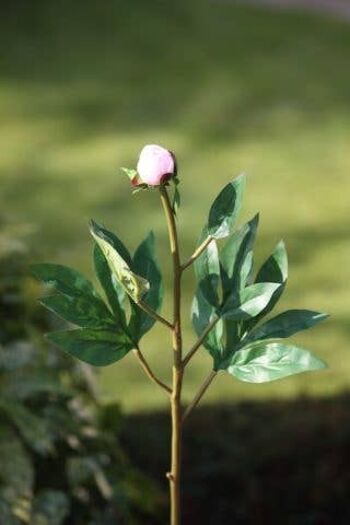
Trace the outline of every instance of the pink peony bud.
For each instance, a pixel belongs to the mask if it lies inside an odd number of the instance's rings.
[[[137,166],[137,171],[139,176],[143,183],[152,186],[157,186],[163,183],[170,177],[175,174],[176,168],[174,157],[172,153],[159,145],[146,145],[142,150],[140,154]]]

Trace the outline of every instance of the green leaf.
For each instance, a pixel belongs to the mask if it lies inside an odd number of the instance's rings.
[[[252,251],[257,229],[259,218],[258,213],[254,218],[243,226],[229,238],[222,250],[220,255],[221,269],[221,274],[223,286],[223,293],[225,299],[235,291],[237,292],[246,286],[247,279],[251,271],[252,265]]]
[[[209,324],[217,315],[214,306],[207,301],[203,294],[202,290],[198,288],[192,303],[191,316],[193,326],[198,337],[201,336]],[[209,351],[214,358],[218,355],[216,354],[222,355],[224,350],[223,343],[223,321],[220,319],[209,333],[203,344]]]
[[[114,278],[107,261],[100,247],[96,242],[94,249],[94,265],[96,274],[103,288],[111,308],[117,320],[124,326],[126,326],[126,319],[124,307],[125,305],[126,292],[120,283]],[[110,238],[116,250],[119,245],[115,243],[113,237]]]
[[[50,433],[49,434],[48,423],[45,419],[38,416],[23,405],[16,402],[4,400],[0,400],[0,410],[4,411],[9,419],[11,420],[29,446],[39,453],[45,455],[53,450],[53,445]]]
[[[126,174],[130,181],[132,182],[133,180],[137,175],[137,171],[135,169],[125,168],[127,167],[124,167],[120,168],[122,172]]]
[[[224,369],[229,373],[241,381],[253,383],[261,383],[268,382],[303,372],[313,370],[324,369],[327,365],[321,360],[312,355],[309,351],[296,346],[279,343],[261,343],[250,346],[237,351],[224,363],[218,369]]]
[[[157,311],[161,308],[163,294],[163,290],[161,274],[156,260],[154,234],[151,231],[148,236],[141,242],[135,253],[133,263],[135,269],[140,276],[144,278],[151,284],[143,299],[152,310]],[[144,334],[154,325],[155,320],[148,315],[134,303],[131,304],[132,312],[129,325],[129,329],[134,338],[139,341]]]
[[[309,328],[326,319],[329,315],[313,311],[305,310],[290,310],[280,314],[254,329],[249,333],[244,342],[251,342],[266,339],[275,339],[288,337],[298,332]]]
[[[33,507],[31,521],[30,520],[31,525],[62,525],[69,513],[70,507],[70,503],[68,497],[64,492],[50,489],[42,490],[35,496],[33,503]]]
[[[29,399],[33,400],[39,396],[47,398],[47,396],[52,395],[64,397],[72,396],[72,391],[70,387],[66,385],[50,370],[46,368],[42,370],[37,369],[34,375],[31,369],[18,371],[14,374],[7,374],[1,382],[0,396],[22,401]]]
[[[217,239],[226,237],[232,233],[234,225],[240,210],[245,184],[245,175],[242,174],[225,186],[216,198],[209,212],[208,225],[208,233]]]
[[[271,311],[277,303],[285,288],[288,276],[288,259],[285,245],[283,241],[280,241],[276,246],[271,256],[264,262],[259,271],[255,280],[256,283],[265,282],[271,282],[280,283],[281,285],[274,294],[266,307],[256,321],[257,321]]]
[[[276,246],[271,256],[264,262],[259,271],[256,278],[256,282],[270,282],[283,283],[287,280],[288,276],[288,261],[286,249],[284,242],[281,240]]]
[[[95,298],[89,298],[85,296],[71,297],[67,295],[59,294],[55,294],[44,298],[40,300],[41,304],[65,320],[78,326],[83,327],[91,327],[95,328],[112,327],[116,324],[115,320],[106,306],[102,301]]]
[[[124,244],[117,235],[111,232],[102,226],[96,223],[95,221],[91,220],[90,223],[90,230],[93,236],[95,235],[109,243],[118,253],[126,263],[130,267],[132,267],[132,258],[128,250]]]
[[[17,431],[10,425],[4,423],[2,418],[0,429],[0,453],[1,475],[1,496],[5,497],[4,485],[8,487],[7,496],[13,502],[24,498],[34,490],[35,476],[33,461],[29,450]],[[1,524],[7,525],[7,522],[0,521]]]
[[[73,330],[54,332],[47,334],[47,338],[54,343],[59,346],[70,355],[90,364],[96,366],[106,366],[120,360],[133,348],[133,344],[125,333],[121,331],[82,329]]]
[[[220,266],[218,250],[216,241],[213,239],[208,246],[194,262],[194,267],[197,281],[205,298],[214,306],[219,306],[218,286],[220,281]],[[204,239],[208,237],[207,229],[204,229],[200,238],[198,245],[202,243]]]
[[[90,232],[101,249],[109,265],[111,272],[124,288],[126,292],[136,303],[140,302],[145,293],[149,290],[149,285],[148,281],[132,272],[130,268],[131,263],[126,256],[127,254],[122,251],[121,255],[115,248],[112,239],[112,234],[93,221],[91,223]]]
[[[224,304],[221,311],[223,318],[229,319],[240,320],[248,319],[256,316],[261,313],[269,302],[272,296],[280,285],[276,283],[259,283],[257,284],[251,285],[242,290],[239,294],[232,294]]]
[[[71,296],[80,296],[80,295],[94,299],[99,298],[98,294],[94,289],[93,284],[77,271],[68,267],[62,265],[46,263],[47,264],[35,264],[31,266],[31,271],[37,278],[45,283],[45,284],[53,286],[57,291],[63,294]]]

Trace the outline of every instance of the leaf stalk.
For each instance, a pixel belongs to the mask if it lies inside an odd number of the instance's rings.
[[[205,380],[204,382],[199,389],[197,393],[192,401],[188,406],[185,411],[182,420],[182,424],[186,420],[191,413],[196,407],[200,401],[217,374],[217,372],[216,371],[212,371]]]
[[[146,359],[143,354],[139,348],[135,348],[133,351],[134,354],[139,361],[141,366],[146,374],[149,378],[152,381],[163,389],[168,395],[172,395],[172,389],[160,380],[154,373],[150,367]]]
[[[202,334],[196,342],[188,352],[187,354],[183,360],[183,366],[186,366],[188,363],[192,358],[203,343],[209,333],[214,327],[218,321],[219,321],[220,317],[214,317],[203,332]]]

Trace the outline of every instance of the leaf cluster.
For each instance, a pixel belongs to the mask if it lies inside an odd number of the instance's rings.
[[[149,316],[142,307],[144,305],[155,312],[161,308],[163,289],[160,271],[156,260],[154,236],[152,232],[140,243],[133,256],[117,236],[92,220],[90,230],[95,242],[93,255],[95,271],[105,295],[104,299],[90,281],[77,271],[62,265],[52,264],[37,264],[32,266],[32,271],[35,276],[51,288],[51,293],[40,301],[44,306],[78,328],[52,332],[47,335],[48,339],[62,348],[71,355],[94,366],[105,366],[120,360],[132,349],[137,348],[140,340],[153,326],[155,319]]]
[[[197,282],[197,288],[192,306],[192,323],[199,337],[205,332],[206,327],[212,323],[213,327],[204,340],[204,345],[213,359],[213,370],[217,372],[223,370],[243,381],[255,383],[270,381],[308,370],[322,369],[326,364],[306,350],[291,344],[286,344],[282,340],[300,331],[313,326],[328,316],[324,314],[308,310],[288,310],[266,321],[265,317],[271,312],[279,300],[286,286],[288,275],[288,263],[286,250],[283,240],[279,242],[271,254],[255,274],[253,266],[253,251],[258,225],[258,215],[236,229],[236,222],[241,206],[245,183],[245,176],[241,175],[226,186],[215,200],[210,210],[207,222],[199,239],[199,246],[207,237],[210,241],[207,247],[194,263]],[[222,239],[226,241],[219,247],[218,240]]]
[[[258,383],[274,380],[304,371],[324,368],[326,364],[307,350],[282,341],[299,331],[313,326],[326,318],[325,314],[309,310],[288,310],[266,321],[266,317],[275,307],[286,287],[288,272],[287,252],[283,241],[279,242],[262,266],[255,273],[253,252],[259,220],[259,215],[237,228],[236,224],[243,198],[246,180],[245,175],[241,175],[224,187],[212,204],[193,259],[197,283],[191,314],[194,329],[213,359],[213,372],[225,371],[243,381]],[[105,295],[103,299],[91,282],[75,270],[55,264],[37,264],[32,269],[36,277],[51,287],[52,293],[41,300],[42,304],[77,328],[50,333],[47,337],[74,357],[96,366],[105,366],[120,360],[132,349],[138,349],[139,340],[153,326],[162,302],[163,292],[162,280],[155,254],[154,237],[152,232],[143,240],[132,256],[118,237],[92,220],[90,230],[95,242],[94,253],[94,267]],[[178,180],[175,185],[173,212],[179,203]]]

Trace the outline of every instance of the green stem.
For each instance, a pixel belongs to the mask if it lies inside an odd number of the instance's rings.
[[[181,517],[180,491],[181,459],[182,424],[181,413],[181,396],[183,376],[182,351],[181,312],[181,277],[182,269],[181,267],[176,224],[170,200],[165,186],[160,186],[160,195],[166,218],[168,230],[173,263],[173,360],[171,408],[172,433],[171,444],[171,466],[170,471],[167,475],[169,480],[170,496],[170,521],[171,525],[180,525]]]
[[[212,236],[208,236],[193,253],[189,259],[181,266],[182,271],[184,270],[192,264],[204,251],[208,246],[213,239]]]
[[[183,366],[185,367],[200,347],[209,333],[214,327],[217,322],[219,321],[219,317],[214,317],[197,341],[189,351],[183,360]]]
[[[137,304],[141,309],[151,317],[156,320],[168,327],[168,328],[173,329],[173,325],[166,319],[164,318],[148,306],[145,302],[141,301],[140,300]]]
[[[206,379],[200,388],[192,401],[188,406],[184,413],[182,420],[182,424],[185,420],[196,407],[205,393],[208,388],[216,376],[218,372],[212,371]]]

